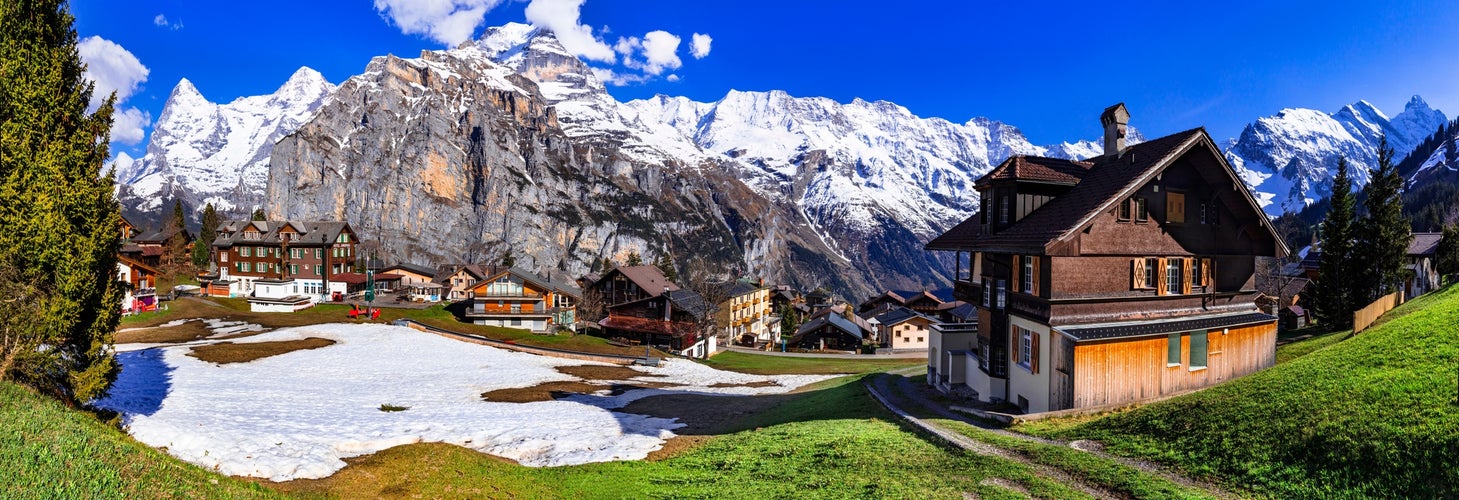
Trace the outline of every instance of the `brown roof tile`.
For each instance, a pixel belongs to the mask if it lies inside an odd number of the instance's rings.
[[[1076,185],[1088,172],[1093,165],[1093,162],[1020,155],[1011,157],[976,181],[976,185],[982,185],[992,180],[1011,179]]]

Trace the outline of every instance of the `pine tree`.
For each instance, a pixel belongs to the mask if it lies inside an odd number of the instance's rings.
[[[1366,212],[1355,227],[1356,242],[1353,253],[1360,265],[1352,268],[1360,278],[1357,299],[1353,306],[1360,307],[1399,289],[1405,272],[1403,268],[1408,246],[1412,239],[1409,221],[1404,217],[1401,193],[1403,181],[1393,162],[1393,151],[1388,147],[1386,137],[1380,137],[1377,168],[1370,169],[1370,183],[1365,189],[1364,205]]]
[[[169,222],[169,227],[181,229],[185,227],[185,211],[179,198],[175,202],[172,216]]]
[[[95,86],[84,78],[84,67],[79,56],[73,17],[59,0],[0,2],[0,113],[0,277],[0,286],[9,302],[0,318],[0,378],[11,378],[74,405],[104,396],[118,369],[110,349],[124,289],[116,277],[121,217],[112,191],[114,172],[101,172],[109,150],[109,136],[115,95],[103,100],[94,112],[86,112]]]
[[[1334,330],[1351,325],[1354,297],[1353,283],[1350,278],[1353,271],[1349,266],[1352,262],[1353,227],[1355,205],[1346,159],[1340,157],[1330,199],[1330,208],[1320,226],[1321,233],[1319,278],[1314,299],[1318,322]]]
[[[644,264],[639,253],[635,252],[630,252],[626,260],[626,266],[640,266]]]
[[[1442,237],[1436,250],[1436,265],[1438,273],[1442,276],[1451,276],[1459,272],[1459,225],[1452,225],[1444,226]]]
[[[209,265],[211,245],[216,238],[216,231],[219,223],[216,211],[212,204],[208,202],[203,212],[200,223],[201,227],[193,248],[193,263],[195,267],[203,268]]]
[[[252,214],[251,219],[254,221],[266,221],[267,217],[263,209],[258,207]]]
[[[660,254],[656,259],[654,264],[670,282],[674,282],[678,280],[678,276],[673,263],[668,257],[667,254]]]
[[[512,252],[509,248],[503,255],[500,261],[500,265],[506,267],[511,267],[515,265],[515,259]]]

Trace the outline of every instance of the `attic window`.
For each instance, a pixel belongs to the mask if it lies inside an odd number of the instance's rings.
[[[1126,199],[1119,204],[1117,218],[1118,221],[1128,221],[1131,219],[1132,211],[1131,207],[1132,199]]]
[[[1147,222],[1149,218],[1147,203],[1146,199],[1142,197],[1134,198],[1135,222]]]

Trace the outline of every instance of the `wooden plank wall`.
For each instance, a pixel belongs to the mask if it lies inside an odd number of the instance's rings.
[[[1359,310],[1354,312],[1354,332],[1360,332],[1367,328],[1383,314],[1404,302],[1402,290],[1385,296]]]
[[[1132,340],[1079,344],[1075,346],[1074,387],[1073,408],[1129,402],[1202,387],[1245,375],[1273,365],[1275,356],[1276,324],[1272,323],[1231,329],[1225,336],[1219,329],[1208,332],[1208,357],[1206,369],[1191,372],[1189,362],[1189,333],[1181,335],[1181,366],[1167,367],[1167,337],[1150,337]]]

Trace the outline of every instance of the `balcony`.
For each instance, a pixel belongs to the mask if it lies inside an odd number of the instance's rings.
[[[954,295],[956,299],[975,304],[982,304],[982,287],[981,283],[967,280],[958,280],[954,282]]]

